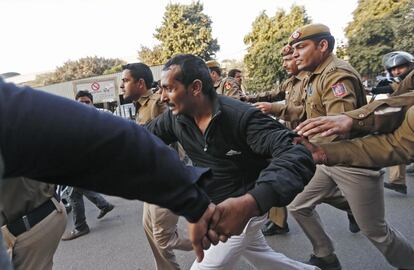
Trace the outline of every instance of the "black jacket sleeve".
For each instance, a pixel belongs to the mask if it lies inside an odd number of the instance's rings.
[[[263,114],[256,109],[254,113],[246,113],[247,120],[242,122],[247,122],[246,126],[241,127],[246,135],[247,142],[252,150],[257,154],[271,157],[269,166],[261,171],[255,186],[249,193],[255,198],[262,213],[267,212],[272,206],[285,206],[289,204],[299,192],[300,193],[313,176],[316,168],[310,152],[304,146],[292,144],[292,140],[296,135],[278,122]]]
[[[166,110],[166,111],[154,119],[149,122],[145,125],[145,128],[162,140],[168,145],[172,143],[177,142],[177,139],[175,135],[173,130],[173,126],[175,123],[174,119],[173,121],[173,116],[170,110]]]
[[[186,217],[189,221],[197,221],[209,204],[209,198],[195,183],[206,171],[184,166],[180,161],[177,154],[156,137],[134,123],[70,100],[28,88],[19,88],[12,84],[6,84],[0,78],[0,147],[5,167],[4,177],[24,176],[42,181],[81,187],[107,194],[119,196],[130,199],[137,199],[160,205]]]

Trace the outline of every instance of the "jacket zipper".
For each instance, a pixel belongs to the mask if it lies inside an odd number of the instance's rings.
[[[220,113],[220,111],[219,111],[215,114],[214,114],[209,124],[206,129],[206,131],[203,136],[204,140],[204,152],[207,152],[208,148],[207,138],[209,133],[210,128],[212,125],[214,120]]]

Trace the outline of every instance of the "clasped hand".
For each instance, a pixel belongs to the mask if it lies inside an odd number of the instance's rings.
[[[204,256],[204,250],[210,249],[211,244],[216,245],[220,242],[226,242],[231,236],[241,234],[250,218],[260,214],[255,200],[252,195],[246,194],[236,198],[229,198],[217,205],[210,203],[203,215],[196,223],[189,223],[189,237],[191,241],[198,260],[196,261],[201,262]]]

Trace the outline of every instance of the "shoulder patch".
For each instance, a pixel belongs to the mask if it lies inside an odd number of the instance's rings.
[[[228,80],[226,83],[225,81],[224,87],[227,91],[228,90],[232,89],[232,86],[230,82]]]
[[[345,96],[347,94],[347,90],[344,84],[342,83],[337,83],[331,86],[331,87],[333,91],[334,96],[339,97]]]

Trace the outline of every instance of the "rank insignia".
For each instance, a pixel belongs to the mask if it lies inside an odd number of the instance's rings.
[[[297,31],[296,31],[292,33],[290,37],[291,37],[291,39],[295,40],[299,38],[302,34],[301,32]]]
[[[346,95],[347,91],[347,90],[344,84],[342,83],[337,83],[333,85],[332,86],[333,94],[337,97],[341,97],[345,95]]]

